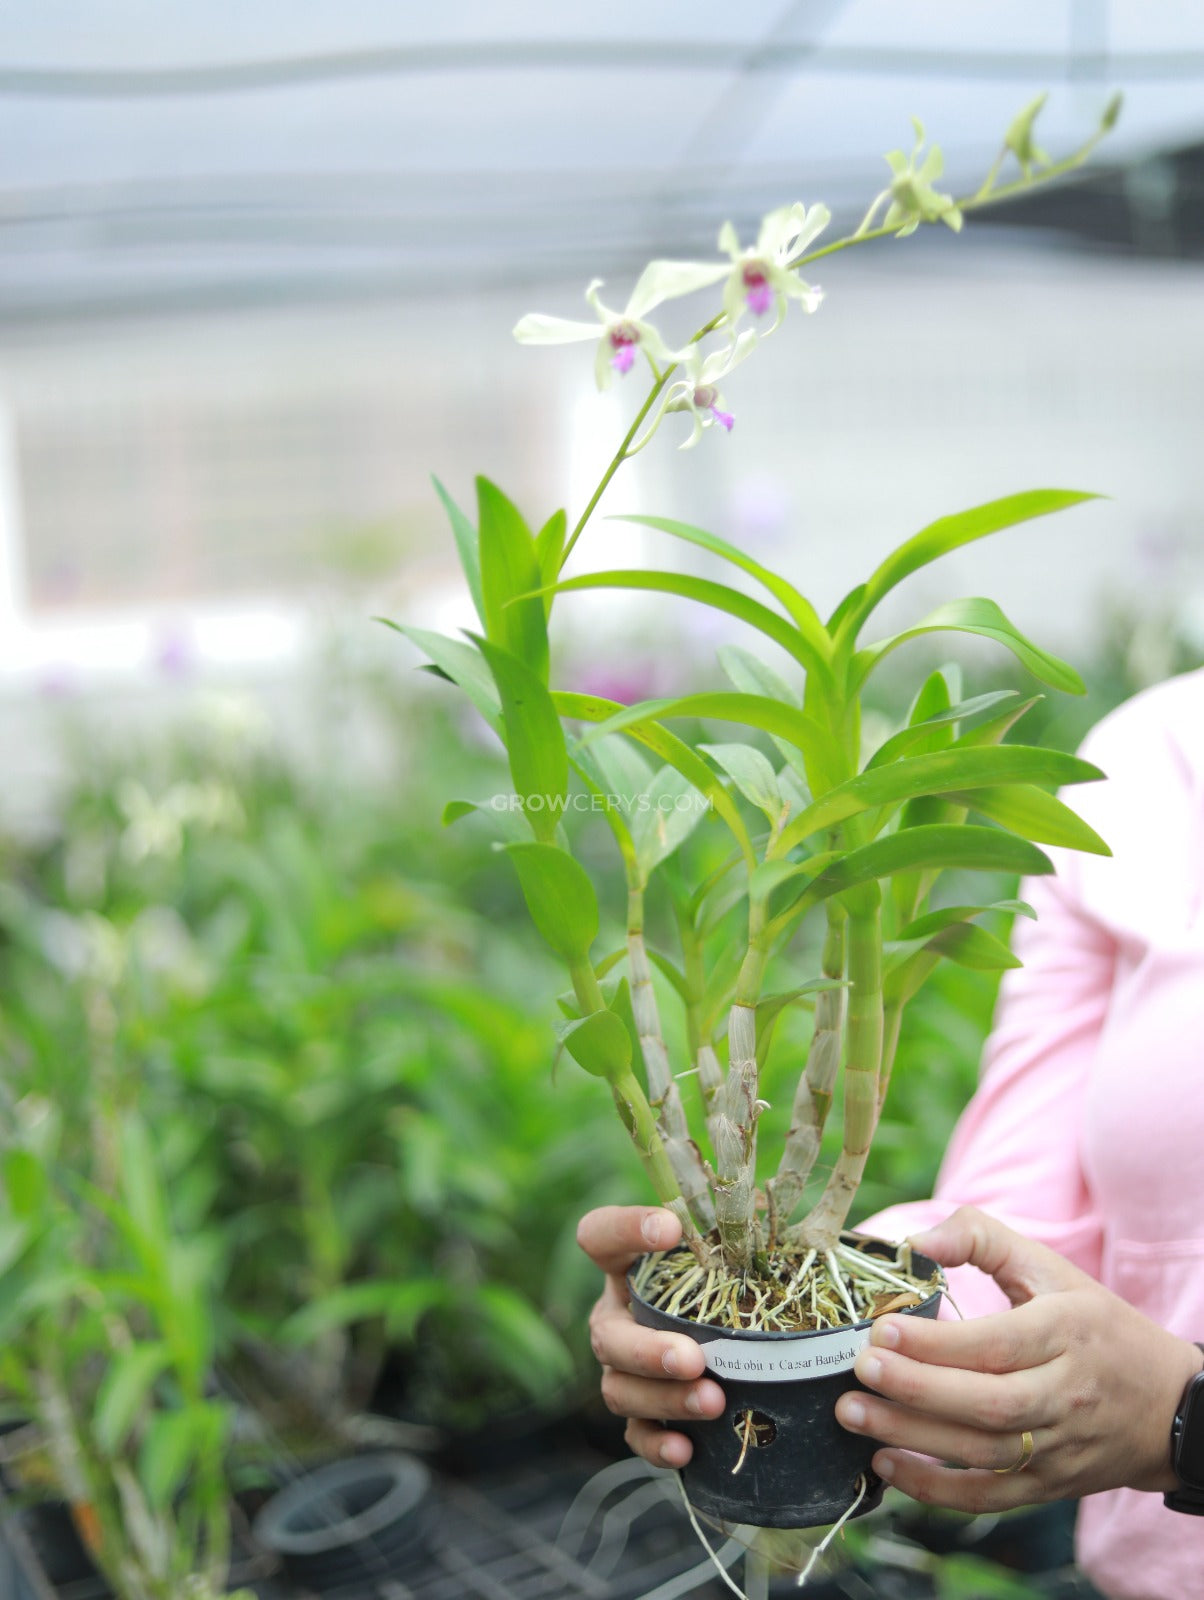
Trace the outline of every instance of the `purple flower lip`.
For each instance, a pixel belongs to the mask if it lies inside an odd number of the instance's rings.
[[[746,302],[753,313],[760,316],[768,312],[773,303],[774,295],[762,266],[757,263],[750,263],[743,268],[742,278],[746,291]]]
[[[726,413],[720,410],[716,404],[709,408],[716,422],[728,432],[732,431],[734,424],[734,417],[731,413]]]
[[[622,376],[628,373],[634,364],[635,348],[640,338],[639,331],[629,323],[623,322],[614,325],[610,330],[608,336],[610,345],[616,352],[610,363],[611,367]]]

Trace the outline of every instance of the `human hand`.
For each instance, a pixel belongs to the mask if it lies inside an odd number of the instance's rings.
[[[577,1235],[579,1245],[608,1277],[602,1294],[590,1314],[591,1345],[603,1369],[601,1392],[609,1410],[628,1419],[625,1437],[631,1449],[655,1466],[680,1468],[689,1461],[693,1446],[684,1434],[664,1428],[660,1423],[685,1418],[699,1420],[717,1417],[724,1410],[724,1394],[717,1382],[703,1376],[705,1367],[700,1346],[688,1337],[638,1326],[631,1313],[625,1274],[637,1257],[651,1250],[668,1250],[681,1241],[681,1224],[673,1214],[661,1208],[608,1206],[591,1211],[580,1222]]]
[[[971,1263],[991,1275],[1013,1302],[1010,1311],[961,1323],[888,1315],[878,1321],[853,1370],[874,1395],[847,1394],[837,1403],[836,1418],[849,1431],[868,1435],[891,1447],[876,1453],[872,1465],[880,1475],[917,1500],[979,1513],[1122,1487],[1164,1492],[1178,1487],[1169,1456],[1170,1427],[1184,1388],[1203,1363],[1200,1350],[1159,1327],[1056,1253],[1023,1237],[971,1206],[911,1242],[946,1268]],[[998,1472],[1017,1463],[1025,1430],[1032,1434],[1032,1462],[1024,1471]]]

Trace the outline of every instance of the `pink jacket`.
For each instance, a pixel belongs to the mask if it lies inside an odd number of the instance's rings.
[[[970,1202],[1066,1256],[1156,1322],[1187,1339],[1204,1342],[1204,672],[1194,672],[1144,692],[1099,724],[1081,752],[1109,774],[1109,782],[1075,788],[1067,798],[1112,847],[1112,859],[1054,850],[1058,877],[1026,883],[1021,893],[1038,911],[1039,922],[1017,919],[1014,947],[1026,965],[1006,975],[979,1088],[953,1135],[933,1200],[891,1209],[872,1220],[867,1230],[897,1238],[917,1231]],[[1078,1560],[1098,1588],[1116,1600],[1193,1600],[1204,1595],[1204,1520],[1167,1511],[1158,1495],[1119,1490],[1090,1497],[1082,1504],[1078,1529]],[[970,1266],[950,1274],[953,1293],[967,1317],[1006,1308],[1006,1299],[989,1278]]]

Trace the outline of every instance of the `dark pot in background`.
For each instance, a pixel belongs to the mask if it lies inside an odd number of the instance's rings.
[[[257,1543],[278,1555],[288,1577],[320,1593],[396,1575],[425,1555],[438,1508],[430,1472],[417,1458],[397,1452],[384,1452],[335,1461],[302,1474],[266,1502],[256,1517],[253,1530]]]
[[[628,1278],[633,1316],[643,1325],[687,1335],[704,1346],[722,1343],[723,1349],[707,1355],[709,1374],[723,1387],[727,1402],[723,1415],[711,1421],[674,1423],[693,1443],[693,1457],[682,1473],[686,1492],[696,1512],[724,1522],[778,1528],[811,1527],[835,1523],[855,1503],[862,1474],[869,1486],[856,1515],[877,1507],[885,1487],[869,1466],[878,1442],[843,1430],[833,1414],[838,1397],[849,1390],[865,1390],[850,1370],[856,1354],[868,1340],[869,1320],[833,1332],[755,1333],[703,1325],[655,1310],[639,1297]],[[936,1317],[941,1290],[902,1314]],[[912,1257],[917,1276],[939,1271],[936,1263],[917,1253]],[[750,1441],[738,1472],[749,1412],[754,1413]]]

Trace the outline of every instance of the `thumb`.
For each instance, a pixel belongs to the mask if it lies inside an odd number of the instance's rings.
[[[911,1245],[946,1268],[972,1264],[993,1278],[1015,1306],[1041,1295],[1074,1288],[1083,1281],[1084,1274],[1056,1252],[1020,1234],[975,1207],[963,1206],[940,1224],[911,1238]]]

